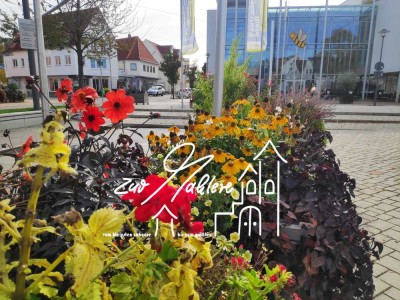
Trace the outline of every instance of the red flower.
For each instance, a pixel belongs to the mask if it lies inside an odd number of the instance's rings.
[[[61,102],[67,100],[69,91],[70,92],[72,92],[73,88],[72,87],[72,82],[70,79],[66,78],[63,78],[65,79],[61,81],[61,85],[60,86],[55,93],[57,97],[59,102]]]
[[[87,128],[83,126],[81,122],[79,122],[78,125],[80,133],[80,135],[81,139],[85,139],[87,130]]]
[[[88,106],[86,111],[83,112],[82,120],[85,124],[87,128],[88,129],[92,129],[96,132],[100,130],[100,125],[104,124],[106,122],[105,121],[102,117],[103,115],[101,111],[95,106]]]
[[[272,275],[269,277],[269,281],[272,283],[277,281],[278,279],[277,275]]]
[[[241,270],[246,268],[247,267],[247,263],[245,259],[243,257],[237,256],[239,257],[232,257],[231,259],[231,263],[235,270],[236,269]]]
[[[183,187],[172,203],[171,200],[179,189],[164,183],[166,183],[166,179],[155,175],[151,175],[145,178],[145,185],[143,189],[137,189],[136,191],[130,192],[122,196],[122,200],[129,200],[132,205],[137,206],[135,213],[135,218],[141,222],[147,222],[152,216],[156,216],[161,222],[169,223],[172,219],[174,224],[180,223],[184,228],[186,230],[195,232],[201,229],[201,224],[195,222],[190,224],[191,201],[193,201],[198,197],[195,194],[187,192]],[[161,185],[162,187],[159,191],[148,200],[148,199]],[[147,200],[147,202],[142,203]]]
[[[30,150],[31,148],[30,146],[33,141],[33,137],[31,136],[30,136],[21,147],[20,153],[19,151],[17,154],[17,158],[21,158],[24,154]]]
[[[297,293],[293,293],[293,300],[302,300],[298,295]]]
[[[132,113],[134,110],[134,98],[131,96],[126,96],[126,91],[120,88],[117,92],[111,91],[106,94],[106,98],[108,99],[102,106],[104,109],[104,115],[111,120],[112,123],[117,123],[125,119],[128,115],[128,113]]]
[[[278,265],[280,272],[283,272],[287,270],[285,266],[281,264],[278,264]]]
[[[85,110],[87,106],[89,106],[93,104],[96,98],[98,98],[98,94],[97,94],[96,90],[91,87],[85,87],[81,89],[78,89],[72,96],[71,105],[72,103],[72,112],[76,112],[80,110]]]

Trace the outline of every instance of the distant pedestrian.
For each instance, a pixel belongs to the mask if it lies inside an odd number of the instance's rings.
[[[310,89],[311,96],[317,95],[316,94],[316,86],[317,85],[313,84],[311,90]]]

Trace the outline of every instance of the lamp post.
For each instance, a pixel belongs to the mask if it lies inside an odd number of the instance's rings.
[[[205,69],[206,73],[205,75],[209,74],[208,73],[209,67],[208,68],[210,54],[207,52],[206,55],[206,71]]]
[[[383,75],[384,64],[382,62],[382,57],[384,41],[385,36],[390,32],[390,31],[386,29],[382,29],[382,30],[378,32],[381,35],[382,41],[381,45],[379,63],[375,65],[376,72],[375,70],[376,79],[376,83],[374,101],[374,106],[376,106],[377,99],[378,85],[378,78]]]

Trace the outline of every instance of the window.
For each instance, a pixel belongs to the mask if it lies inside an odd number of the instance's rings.
[[[59,81],[58,79],[50,78],[49,79],[49,83],[50,91],[56,91],[59,87]]]
[[[61,66],[61,57],[59,56],[55,56],[55,66]]]
[[[47,66],[51,66],[51,58],[52,57],[48,56],[46,58],[46,64]]]
[[[18,67],[18,63],[17,59],[13,59],[13,65],[14,69],[16,67]]]
[[[153,73],[155,73],[156,69],[157,68],[153,67]]]
[[[143,65],[143,71],[146,72],[146,67],[147,66]]]
[[[131,63],[130,66],[130,70],[134,70],[132,71],[137,70],[137,64],[135,63]]]
[[[96,60],[95,59],[91,59],[91,68],[96,68]]]
[[[25,63],[24,58],[21,58],[21,67],[25,67]]]
[[[69,55],[65,55],[65,65],[71,65],[71,56]]]
[[[91,68],[107,68],[107,61],[104,57],[103,59],[99,60],[101,59],[91,59]]]

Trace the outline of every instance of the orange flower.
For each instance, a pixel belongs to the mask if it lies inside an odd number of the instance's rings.
[[[177,134],[178,132],[179,134],[180,129],[176,126],[175,125],[167,129],[171,132],[173,132]]]
[[[227,126],[226,127],[226,133],[232,136],[233,136],[237,135],[236,136],[240,135],[241,130],[240,129],[237,125],[237,123],[236,122],[232,122]]]
[[[154,141],[156,136],[154,132],[154,131],[151,130],[147,136],[148,141],[150,142]]]
[[[240,159],[236,159],[235,158],[234,163],[240,170],[245,170],[247,167],[249,163],[242,157],[238,158]]]
[[[83,111],[82,122],[84,122],[86,126],[87,129],[91,129],[95,131],[96,132],[100,130],[100,125],[104,124],[106,122],[103,118],[103,113],[95,106],[88,106],[86,111]]]
[[[179,180],[180,184],[184,184],[185,182],[192,174],[190,171],[185,171],[179,178]],[[196,176],[194,176],[187,182],[195,182],[196,178]]]
[[[252,148],[246,147],[245,147],[241,149],[243,154],[246,156],[251,156],[253,153],[251,149]]]
[[[232,116],[228,115],[230,116],[222,116],[219,120],[224,123],[227,124],[232,123],[230,122],[235,122],[235,120]]]
[[[260,105],[261,104],[256,104],[249,113],[248,116],[248,117],[252,119],[259,120],[264,119],[267,115],[264,110]]]
[[[210,130],[214,136],[219,136],[224,134],[224,130],[223,129],[220,125],[216,124],[214,126],[214,123],[211,127],[211,130]]]
[[[250,102],[248,100],[244,99],[241,99],[236,101],[231,105],[233,106],[244,105],[242,106],[250,105]]]
[[[222,184],[227,185],[229,182],[233,184],[231,185],[235,185],[237,182],[237,178],[233,175],[229,174],[225,174],[219,179],[224,183]]]
[[[19,151],[17,154],[17,158],[20,158],[32,148],[30,147],[33,141],[33,138],[34,137],[30,136],[21,147],[20,153]]]
[[[70,92],[72,92],[73,88],[72,87],[72,81],[68,78],[64,78],[61,82],[60,86],[55,93],[58,100],[60,102],[67,100],[69,91]]]
[[[268,140],[269,139],[263,138],[265,139],[255,138],[257,139],[253,139],[253,142],[252,140],[254,146],[261,148],[265,146],[265,145]]]
[[[111,120],[112,123],[117,123],[125,119],[128,115],[128,113],[132,113],[134,110],[134,98],[131,96],[126,96],[126,91],[123,89],[118,89],[117,92],[110,91],[105,95],[108,101],[104,102],[102,106],[104,109],[104,115]]]
[[[233,161],[229,161],[222,166],[221,170],[225,173],[233,175],[237,174],[240,170],[240,167]]]
[[[206,127],[204,123],[201,123],[197,121],[195,121],[194,130],[195,131],[201,131],[205,129]]]
[[[97,99],[98,98],[98,94],[97,94],[96,90],[91,87],[85,87],[81,89],[79,89],[74,93],[72,94],[72,98],[71,103],[73,112],[76,112],[80,110],[85,110],[87,106],[93,105],[96,98]]]
[[[243,130],[243,135],[248,139],[253,139],[255,137],[255,133],[256,133],[254,128],[246,128],[244,129]]]
[[[198,159],[204,156],[205,154],[206,156],[206,150],[207,149],[203,148],[196,147],[194,155],[195,160],[196,159]]]
[[[249,118],[247,117],[243,119],[242,119],[239,124],[243,126],[249,127],[250,125],[251,127],[251,122]]]
[[[221,149],[219,147],[217,150],[214,149],[213,148],[212,153],[214,156],[214,161],[218,163],[224,163],[226,161],[227,157],[226,153]]]
[[[192,143],[196,142],[196,140],[197,140],[195,135],[191,133],[190,132],[187,136],[186,140],[185,141],[185,142]]]

